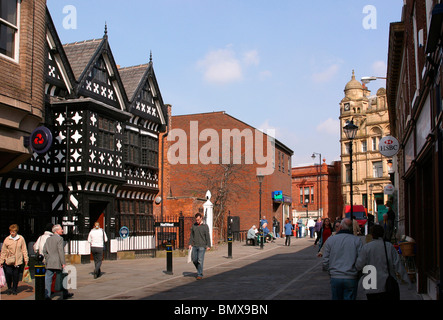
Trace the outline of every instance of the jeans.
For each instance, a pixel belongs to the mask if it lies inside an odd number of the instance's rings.
[[[91,253],[92,253],[95,265],[94,275],[98,276],[96,277],[100,276],[101,272],[101,266],[103,258],[103,247],[91,247]]]
[[[53,279],[54,274],[58,274],[61,273],[62,270],[54,269],[46,269],[45,278],[45,296],[46,298],[50,298],[51,296],[51,294]],[[56,292],[58,288],[55,288]]]
[[[356,279],[347,279],[331,278],[330,281],[332,297],[332,300],[355,300],[357,295],[358,284],[358,280]]]
[[[285,235],[286,239],[285,240],[285,246],[290,246],[291,240],[291,235]]]
[[[197,270],[197,276],[203,277],[203,266],[206,249],[205,247],[199,247],[193,246],[192,249],[191,259],[195,266]]]

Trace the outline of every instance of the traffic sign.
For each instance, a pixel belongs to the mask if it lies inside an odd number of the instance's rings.
[[[129,237],[129,231],[128,227],[124,226],[122,227],[121,228],[119,232],[120,237],[123,239],[125,239]]]

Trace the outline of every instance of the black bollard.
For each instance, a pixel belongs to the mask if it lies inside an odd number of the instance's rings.
[[[232,243],[233,239],[232,234],[232,223],[233,221],[230,215],[230,210],[228,213],[228,221],[227,226],[228,230],[227,231],[228,249],[228,258],[232,258]]]
[[[228,237],[228,258],[232,258],[232,245],[233,239],[232,234],[229,234]]]
[[[172,259],[172,244],[170,239],[168,239],[168,242],[166,246],[167,255],[167,269],[166,274],[170,274],[171,275],[173,274]]]
[[[35,269],[35,300],[45,300],[45,277],[46,269],[44,264],[43,263],[43,256],[38,254],[37,258],[38,260],[34,267]]]

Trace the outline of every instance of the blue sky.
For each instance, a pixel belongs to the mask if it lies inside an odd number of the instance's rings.
[[[293,166],[314,164],[311,156],[313,152],[321,153],[328,164],[335,160],[340,160],[339,125],[339,104],[344,95],[343,91],[354,70],[358,80],[365,76],[386,77],[389,23],[400,21],[403,0],[319,0],[315,1],[283,0],[135,0],[123,1],[107,0],[48,0],[47,4],[63,44],[103,37],[105,22],[107,23],[109,40],[116,63],[124,67],[147,63],[152,50],[154,67],[164,102],[172,105],[172,115],[224,111],[258,129],[276,129],[276,138],[294,151]],[[367,85],[373,94],[386,83],[382,80],[378,80]]]

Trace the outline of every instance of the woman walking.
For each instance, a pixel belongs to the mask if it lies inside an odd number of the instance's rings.
[[[17,291],[19,279],[20,269],[21,266],[24,262],[26,266],[29,260],[26,245],[25,239],[20,235],[18,233],[19,228],[17,224],[12,224],[9,228],[10,235],[4,240],[0,256],[0,263],[4,270],[7,286],[8,288],[6,292],[8,295],[12,294],[17,296]]]
[[[326,241],[332,234],[333,230],[334,231],[329,218],[325,218],[323,221],[323,223],[320,231],[319,250],[320,252],[321,248]]]

